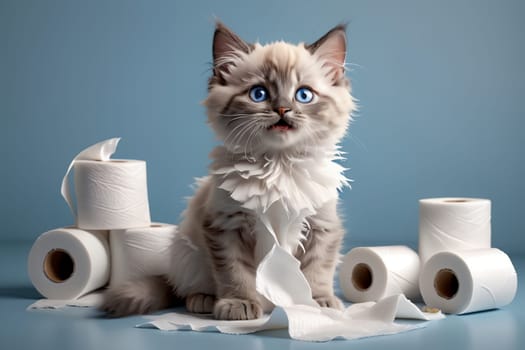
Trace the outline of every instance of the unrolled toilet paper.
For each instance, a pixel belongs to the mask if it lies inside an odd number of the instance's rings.
[[[447,313],[461,314],[496,308],[509,304],[515,296],[517,288],[517,274],[511,261],[507,255],[500,250],[493,248],[485,249],[469,250],[450,252],[441,252],[434,255],[424,264],[420,277],[420,283],[421,293],[426,304],[432,307],[437,307]]]
[[[346,254],[340,266],[339,277],[340,285],[345,296],[349,301],[356,302],[376,301],[390,295],[403,294],[412,300],[416,300],[420,297],[419,293],[418,282],[420,267],[420,261],[416,252],[405,246],[379,246],[377,247],[356,247]]]
[[[274,245],[258,266],[256,277],[256,290],[276,306],[270,315],[266,315],[259,319],[243,321],[231,321],[215,320],[202,316],[173,313],[151,317],[149,321],[138,327],[153,327],[164,330],[176,330],[217,331],[234,334],[245,334],[264,330],[288,327],[288,331],[292,339],[308,341],[326,341],[338,338],[350,339],[398,333],[420,327],[420,324],[401,324],[393,321],[397,318],[427,320],[444,318],[441,313],[430,314],[422,312],[404,296],[400,294],[384,298],[381,301],[355,304],[343,311],[329,308],[322,308],[312,299],[311,290],[300,269],[299,262],[284,248]]]
[[[42,299],[38,300],[27,307],[26,310],[43,309],[62,309],[68,307],[78,307],[80,308],[97,307],[102,304],[103,300],[103,291],[95,291],[97,292],[92,292],[76,299],[67,299],[63,300],[59,299]]]
[[[445,317],[440,313],[431,314],[422,312],[403,295],[394,295],[376,302],[358,303],[347,308],[344,312],[326,308],[322,309],[305,305],[297,305],[286,307],[277,307],[271,313],[260,318],[251,320],[233,321],[217,320],[201,315],[176,312],[153,316],[147,316],[148,321],[136,326],[142,328],[156,328],[164,331],[177,330],[189,330],[201,332],[219,332],[229,334],[247,334],[261,331],[288,328],[288,332],[291,338],[296,340],[321,342],[336,339],[355,339],[374,336],[394,334],[424,327],[424,323],[411,322],[406,324],[393,322],[396,319],[406,319],[423,321],[436,320]]]
[[[91,146],[78,154],[71,163],[63,179],[61,193],[76,217],[76,226],[83,229],[102,229],[106,230],[136,227],[146,227],[150,225],[150,218],[147,185],[146,162],[138,160],[127,160],[109,159],[116,149],[119,139],[110,139]],[[68,179],[69,173],[74,168],[74,181],[77,205],[75,210],[69,188]]]
[[[101,231],[87,231],[74,228],[60,228],[43,233],[34,243],[28,257],[28,273],[31,281],[37,290],[45,297],[51,299],[75,299],[103,286],[108,282],[110,271],[110,263],[109,248],[107,240],[107,232]]]
[[[452,251],[487,248],[491,247],[491,201],[486,199],[464,198],[431,198],[419,200],[419,253],[422,263],[426,262],[431,256],[440,251]]]
[[[177,230],[178,226],[160,223],[154,223],[148,227],[114,230],[110,231],[111,271],[110,285],[115,285],[143,276],[163,275],[167,273],[171,262],[170,249]]]
[[[76,211],[73,204],[73,199],[70,191],[70,187],[68,181],[68,177],[74,165],[76,160],[94,160],[107,161],[115,151],[120,140],[120,138],[113,138],[98,143],[90,146],[78,153],[70,163],[66,172],[63,178],[61,186],[61,193],[72,212],[75,217],[76,215]]]

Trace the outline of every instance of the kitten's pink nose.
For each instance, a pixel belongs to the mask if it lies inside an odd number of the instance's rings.
[[[292,109],[285,107],[278,107],[275,111],[282,117],[288,112]]]

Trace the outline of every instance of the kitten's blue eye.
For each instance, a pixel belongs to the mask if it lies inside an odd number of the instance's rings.
[[[314,95],[313,91],[309,88],[305,87],[301,87],[296,91],[295,98],[297,101],[304,104],[309,103],[313,100]]]
[[[249,92],[249,96],[251,100],[258,103],[258,102],[262,102],[268,99],[268,93],[266,89],[262,86],[257,85],[257,86],[252,87]]]

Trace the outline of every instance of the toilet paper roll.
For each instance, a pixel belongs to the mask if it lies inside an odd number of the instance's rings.
[[[119,230],[113,230],[110,232],[111,268],[110,284],[115,285],[143,276],[150,276],[167,274],[171,263],[171,245],[177,231],[177,226],[168,224],[158,223],[154,223],[148,227]]]
[[[76,226],[83,229],[120,229],[134,227],[144,227],[150,225],[150,218],[147,186],[146,165],[145,161],[131,160],[117,160],[109,158],[115,151],[120,138],[113,138],[93,145],[80,152],[71,162],[62,181],[61,192],[63,196],[76,218]],[[74,179],[77,205],[76,211],[70,192],[68,178],[72,169],[74,169],[75,175]]]
[[[486,199],[464,198],[432,198],[419,200],[419,253],[422,263],[426,261],[437,252],[487,248],[491,247],[491,201]]]
[[[119,160],[103,161],[77,160],[74,165],[74,178],[77,203],[77,226],[86,229],[117,229],[137,227],[146,227],[150,225],[150,219],[146,172],[146,162],[137,160]]]
[[[360,247],[352,249],[343,259],[340,269],[339,276],[340,284],[346,299],[352,302],[376,301],[384,297],[402,293],[412,300],[419,298],[418,280],[420,268],[420,261],[416,252],[405,246],[379,246],[377,247]]]
[[[470,250],[453,252],[440,252],[431,257],[422,268],[419,282],[422,296],[425,302],[429,306],[438,308],[447,313],[461,314],[496,308],[509,304],[514,298],[517,288],[517,274],[509,257],[499,249],[491,248],[487,249]]]
[[[74,228],[59,228],[44,233],[36,240],[31,249],[28,258],[28,273],[33,286],[45,297],[51,299],[75,299],[107,284],[110,272],[110,260],[107,233],[103,231],[87,231]]]

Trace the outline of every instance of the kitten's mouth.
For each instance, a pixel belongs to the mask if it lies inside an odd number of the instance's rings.
[[[286,132],[286,131],[294,129],[294,126],[282,118],[280,118],[276,123],[269,126],[268,129],[270,130],[274,130],[282,132]]]

